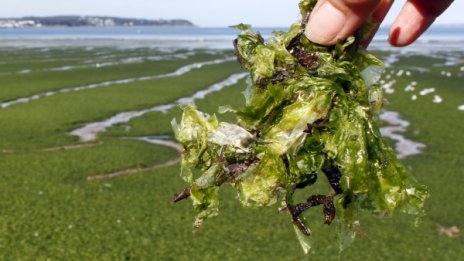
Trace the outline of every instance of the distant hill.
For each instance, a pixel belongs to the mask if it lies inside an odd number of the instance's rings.
[[[179,19],[170,20],[160,19],[155,20],[112,17],[106,16],[51,16],[49,17],[33,17],[11,18],[0,18],[0,28],[12,28],[35,27],[89,27],[95,27],[132,26],[194,26],[194,24],[187,20]]]

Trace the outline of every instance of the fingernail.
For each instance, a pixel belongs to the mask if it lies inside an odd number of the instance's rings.
[[[311,14],[306,28],[305,33],[309,40],[316,43],[324,45],[333,44],[336,42],[336,38],[337,36],[343,28],[347,20],[347,18],[345,14],[336,8],[328,1],[326,1],[316,10]]]

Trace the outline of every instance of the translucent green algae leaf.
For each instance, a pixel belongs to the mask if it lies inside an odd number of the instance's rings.
[[[237,119],[236,123],[219,122],[216,117],[197,111],[194,106],[185,106],[183,117],[179,124],[173,121],[173,127],[177,140],[184,146],[181,175],[189,185],[184,191],[175,197],[175,202],[190,196],[197,214],[195,226],[199,226],[205,219],[217,215],[219,210],[218,191],[222,185],[229,184],[237,190],[238,199],[246,207],[268,206],[279,203],[282,212],[288,213],[304,251],[309,251],[311,247],[310,232],[307,222],[300,214],[316,206],[322,205],[325,225],[337,220],[341,249],[345,249],[354,238],[354,229],[360,225],[358,213],[363,210],[382,216],[389,216],[397,210],[418,216],[424,215],[423,204],[428,195],[426,187],[418,183],[399,162],[393,150],[384,143],[375,121],[382,107],[383,97],[378,81],[383,70],[383,63],[358,45],[369,35],[370,24],[365,25],[353,36],[335,46],[323,47],[310,42],[302,33],[306,18],[316,2],[312,0],[303,0],[300,4],[303,20],[291,26],[288,32],[274,32],[274,37],[266,41],[248,25],[241,24],[234,27],[242,32],[233,43],[238,62],[250,72],[244,107],[239,109],[224,107],[220,110],[235,113]],[[317,182],[327,182],[330,189],[325,195],[312,193],[312,185]],[[305,202],[296,203],[293,194],[296,189],[304,189],[310,195]]]

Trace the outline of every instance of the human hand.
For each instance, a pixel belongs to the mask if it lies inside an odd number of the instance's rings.
[[[319,0],[311,14],[305,32],[306,36],[313,42],[323,45],[334,45],[338,40],[345,39],[356,31],[366,20],[371,15],[378,26],[382,22],[392,5],[394,0]],[[391,27],[389,35],[389,41],[392,45],[400,47],[408,45],[415,41],[434,21],[441,14],[449,7],[453,0],[408,0],[405,4]],[[367,46],[374,35],[375,31],[365,44]]]

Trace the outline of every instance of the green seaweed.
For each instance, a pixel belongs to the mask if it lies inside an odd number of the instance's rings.
[[[218,214],[218,190],[222,184],[230,184],[237,190],[239,199],[244,206],[253,207],[273,205],[280,202],[280,210],[289,214],[296,229],[298,237],[306,253],[311,247],[307,238],[311,232],[302,212],[319,205],[323,206],[324,222],[329,225],[337,218],[341,249],[345,247],[354,236],[353,230],[359,224],[358,211],[365,210],[381,216],[390,216],[396,209],[420,217],[424,215],[423,205],[427,195],[426,187],[419,184],[406,170],[398,160],[394,152],[382,139],[376,123],[383,100],[381,87],[377,82],[382,72],[383,63],[364,49],[360,44],[369,34],[372,25],[368,23],[352,36],[334,46],[325,47],[312,43],[304,36],[303,31],[308,14],[317,1],[302,0],[300,6],[303,18],[300,22],[291,26],[288,32],[275,32],[273,38],[265,41],[259,33],[253,32],[250,26],[242,24],[234,27],[242,32],[234,42],[236,56],[239,63],[250,72],[249,86],[245,92],[246,105],[238,110],[226,109],[236,114],[237,124],[219,122],[217,118],[198,111],[193,105],[185,107],[183,117],[179,124],[173,121],[173,127],[177,139],[184,147],[181,175],[190,186],[176,197],[174,202],[191,196],[197,214],[195,226],[200,226],[204,220]],[[312,194],[304,203],[294,203],[294,190],[311,187],[316,181],[318,176],[325,176],[332,190],[328,195]]]

